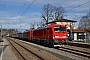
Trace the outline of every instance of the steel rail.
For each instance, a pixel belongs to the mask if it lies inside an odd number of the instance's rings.
[[[64,51],[75,54],[82,56],[89,58],[90,58],[90,53],[88,53],[81,51],[68,48],[62,47],[57,50],[60,50]]]
[[[13,42],[20,46],[26,50],[39,58],[39,59],[43,60],[45,59],[41,57],[28,49],[23,46],[12,40]]]
[[[10,43],[18,53],[19,53],[23,60],[27,60],[26,59],[18,50],[12,43],[8,40]]]

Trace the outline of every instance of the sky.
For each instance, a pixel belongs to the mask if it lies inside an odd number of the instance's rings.
[[[41,14],[42,10],[43,11],[42,9],[44,5],[49,3],[50,4],[53,6],[61,6],[67,11],[66,15],[68,15],[63,18],[67,19],[77,21],[75,24],[75,27],[78,27],[79,20],[80,20],[82,16],[84,16],[88,14],[90,10],[90,0],[0,0],[0,25],[2,25],[2,28],[13,29],[17,29],[21,30],[30,29],[30,25],[35,22],[39,22],[42,21]]]

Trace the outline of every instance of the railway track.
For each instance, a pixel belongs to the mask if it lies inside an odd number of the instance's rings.
[[[34,53],[33,52],[22,46],[23,46],[17,43],[14,41],[13,40],[8,40],[10,43],[15,49],[21,57],[20,59],[24,60],[35,59],[35,60],[44,60],[43,58]],[[25,52],[24,54],[23,52]],[[27,55],[29,55],[27,56]],[[28,56],[30,56],[28,57]],[[29,54],[30,53],[30,54]],[[32,56],[31,55],[32,55]],[[31,56],[31,57],[30,57]]]
[[[10,42],[10,44],[13,46],[14,49],[16,50],[19,56],[21,56],[19,57],[20,60],[50,60],[51,59],[51,60],[57,59],[57,60],[60,60],[59,58],[56,57],[48,54],[48,53],[43,52],[43,51],[39,50],[38,51],[34,52],[30,50],[30,48],[26,47],[25,45],[20,43],[19,42],[17,43],[17,42],[11,39],[8,39],[9,42]],[[52,56],[50,59],[50,56]],[[31,48],[32,49],[34,50],[33,48]],[[47,55],[46,57],[45,55]],[[42,53],[43,53],[43,56]],[[48,58],[49,57],[49,58]]]
[[[89,48],[76,47],[76,46],[66,45],[63,47],[57,49],[57,48],[48,48],[48,47],[41,46],[36,44],[37,47],[35,47],[30,44],[30,45],[28,43],[25,43],[25,42],[21,42],[24,43],[28,45],[31,46],[39,50],[36,52],[36,51],[34,51],[35,54],[41,57],[41,58],[43,58],[43,59],[39,59],[39,60],[43,60],[44,59],[44,60],[61,60],[61,59],[66,60],[68,58],[68,60],[73,60],[74,59],[74,60],[81,60],[84,59],[84,60],[90,60],[90,49]],[[57,56],[59,59],[57,59],[56,58],[55,59],[51,57],[51,59],[48,54],[46,54],[40,51],[44,51],[50,53],[50,54]],[[22,46],[30,49],[29,47],[23,46]],[[18,40],[15,40],[16,42],[18,42]],[[43,57],[43,55],[48,55]],[[35,50],[31,48],[32,50]],[[19,42],[18,44],[20,44]],[[38,53],[40,53],[39,55]],[[43,53],[42,55],[41,53]],[[49,58],[47,58],[48,56]],[[32,60],[32,59],[29,59]],[[39,52],[37,53],[37,52]],[[37,54],[36,54],[37,53]],[[46,58],[47,58],[47,59]],[[35,60],[36,60],[36,59]]]
[[[55,48],[50,48],[39,45],[37,48],[41,49],[39,50],[43,50],[47,51],[47,52],[57,56],[58,57],[64,60],[68,59],[69,60],[74,60],[72,59],[77,60],[83,60],[81,59],[89,60],[90,58],[90,49],[86,48],[78,47],[74,46],[66,45],[63,47],[57,48],[59,49]],[[36,46],[35,45],[35,47],[36,47]],[[67,55],[68,55],[68,56],[67,57]]]
[[[90,49],[78,47],[66,45],[65,47],[62,47],[57,50],[60,50],[74,54],[76,54],[76,55],[88,58],[90,58]]]

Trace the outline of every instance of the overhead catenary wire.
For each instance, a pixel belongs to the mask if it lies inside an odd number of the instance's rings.
[[[68,10],[66,11],[69,11],[79,7],[84,5],[90,3],[90,1],[88,1],[86,2],[81,4],[75,7]],[[80,13],[84,11],[86,11],[88,10],[85,10],[81,11],[80,12]],[[80,16],[82,16],[81,14]]]
[[[6,4],[6,0],[4,0],[4,3],[2,7],[1,13],[1,15],[4,10],[5,4]]]
[[[86,14],[87,14],[87,13],[85,13],[84,11],[87,11],[87,10],[83,10],[83,11],[78,12],[75,14],[74,15],[72,14],[71,16],[73,15],[73,16],[75,16],[75,17],[80,17],[80,18]],[[70,16],[70,14],[66,16]],[[90,9],[88,10],[89,13]],[[82,12],[83,12],[83,13]],[[79,13],[79,14],[78,14]]]
[[[33,0],[26,9],[20,16],[21,17],[24,15],[29,8],[35,1],[36,0]],[[27,1],[26,1],[21,9],[19,13],[20,13],[25,6]],[[20,18],[18,20],[20,19],[20,27],[22,27],[21,24],[22,22]]]
[[[27,8],[21,15],[21,16],[24,15],[29,8],[35,1],[36,0],[33,0],[29,6]]]
[[[22,17],[19,15],[24,8],[27,2],[26,0],[25,2],[18,13],[18,16]],[[16,21],[20,20],[20,28],[21,26],[21,18],[17,18],[19,19]],[[16,24],[15,22],[14,24]]]
[[[23,16],[26,12],[28,9],[27,7],[27,9],[19,16]],[[24,7],[26,3],[25,3],[21,9],[20,12],[21,12]],[[74,1],[75,1],[76,0],[74,0]],[[73,1],[72,0],[72,2],[73,2]],[[33,3],[33,2],[32,1],[32,3]],[[29,6],[28,5],[28,7],[29,7]],[[75,8],[74,7],[74,9],[75,9]]]
[[[20,19],[21,21],[20,17],[19,19],[14,19],[8,18],[10,19],[4,18],[0,19],[1,20],[19,20]],[[3,12],[5,7],[6,1],[7,0],[5,0],[3,6],[2,5],[2,10]],[[27,1],[25,3],[18,14],[22,11],[23,8]],[[2,12],[1,13],[2,15]]]
[[[90,1],[86,2],[75,7],[68,10],[69,11],[79,7],[84,5],[88,3],[90,3]]]
[[[18,16],[22,17],[21,16],[20,14],[21,12],[24,8],[27,2],[26,0],[25,2],[18,13]],[[20,28],[21,26],[21,18],[17,19],[20,20]],[[14,24],[16,24],[15,22]]]
[[[23,5],[18,14],[18,16],[20,12],[21,14],[21,12],[25,6],[27,2],[26,0],[24,4],[25,5]]]
[[[80,13],[81,13],[84,12],[82,13],[89,12],[90,10],[90,9],[86,10],[88,9],[81,11],[77,12]]]
[[[23,16],[29,8],[35,1],[36,0],[34,0],[30,3],[32,4],[29,4],[29,6],[27,8],[20,16]],[[20,22],[20,27],[22,27],[21,24],[21,19]]]
[[[4,0],[4,4],[3,4],[1,13],[2,15],[2,11],[3,12],[7,1],[5,0]],[[1,20],[18,20],[16,19],[7,18],[4,18],[0,19]]]
[[[77,0],[73,0],[68,3],[62,6],[65,6],[65,8],[70,6],[67,6],[75,2]]]
[[[6,2],[6,0],[4,2],[3,8],[2,6],[2,10],[3,12]]]

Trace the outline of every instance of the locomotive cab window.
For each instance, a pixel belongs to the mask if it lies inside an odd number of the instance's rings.
[[[54,27],[54,31],[57,32],[61,31],[60,30],[59,27]]]
[[[66,28],[64,27],[60,27],[60,31],[63,32],[67,31],[66,30]]]
[[[62,26],[58,27],[54,27],[54,31],[57,32],[65,32],[66,31],[66,27],[60,27]]]

